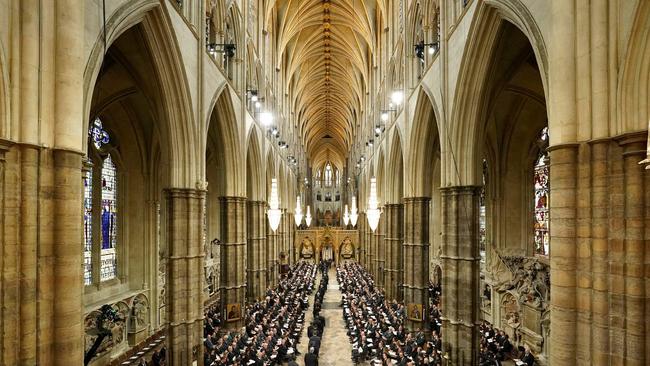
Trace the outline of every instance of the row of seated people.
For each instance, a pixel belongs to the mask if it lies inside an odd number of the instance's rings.
[[[409,333],[404,326],[405,318],[405,310],[403,305],[396,302],[390,302],[386,300],[382,291],[376,288],[372,277],[362,266],[355,262],[342,264],[337,269],[337,277],[343,297],[343,314],[348,330],[348,335],[352,344],[352,361],[357,364],[370,360],[372,365],[441,365],[440,340],[435,332],[431,340],[427,340],[423,332]]]
[[[532,366],[535,362],[534,356],[528,347],[523,347],[515,348],[511,342],[508,335],[502,330],[498,330],[492,326],[489,322],[485,321],[478,327],[481,335],[480,354],[480,365],[485,366],[500,365],[501,361],[513,359],[517,365],[523,365]]]
[[[258,366],[279,365],[295,354],[298,340],[302,329],[305,309],[308,305],[308,296],[312,292],[316,271],[316,266],[305,262],[300,262],[291,267],[287,276],[282,279],[276,288],[267,290],[265,299],[257,302],[247,307],[245,319],[245,332],[229,332],[220,336],[219,327],[214,328],[213,333],[207,332],[204,343],[205,347],[204,365],[209,366],[226,365],[243,366],[254,365]]]
[[[322,274],[319,286],[314,297],[314,301],[312,313],[313,317],[312,321],[307,330],[308,340],[308,353],[305,354],[304,359],[305,366],[317,366],[321,342],[325,326],[325,318],[320,313],[325,293],[327,289],[329,279],[328,270],[331,264],[331,261],[321,261],[319,268]],[[291,362],[288,366],[292,366]]]

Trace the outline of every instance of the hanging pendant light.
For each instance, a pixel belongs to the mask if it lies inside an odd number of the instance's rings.
[[[272,178],[271,183],[271,195],[269,199],[269,208],[267,214],[270,226],[273,232],[276,232],[279,226],[281,217],[281,211],[279,208],[279,202],[278,193],[277,182],[276,178]]]
[[[381,213],[380,209],[378,207],[377,191],[376,184],[376,178],[372,177],[370,181],[370,195],[368,201],[367,217],[369,226],[373,232],[377,229]]]
[[[312,219],[311,213],[310,211],[310,207],[308,204],[307,209],[307,213],[305,217],[305,220],[307,227],[311,227],[310,226]]]
[[[296,206],[294,216],[296,226],[300,226],[303,216],[301,208],[301,203],[300,196],[297,196],[296,201]]]
[[[347,226],[349,224],[350,220],[349,212],[348,209],[348,205],[346,204],[345,206],[343,218],[344,225]]]
[[[350,216],[350,222],[353,227],[356,226],[357,221],[358,217],[358,212],[356,202],[356,198],[354,195],[352,198],[352,204]]]

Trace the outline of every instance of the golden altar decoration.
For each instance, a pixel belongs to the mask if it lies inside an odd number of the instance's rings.
[[[309,260],[317,263],[322,259],[331,255],[331,259],[337,264],[342,260],[358,260],[358,250],[359,236],[357,230],[347,230],[340,227],[319,227],[311,229],[301,230],[296,230],[294,241],[294,257],[298,260]],[[313,248],[312,255],[309,255],[310,249]]]

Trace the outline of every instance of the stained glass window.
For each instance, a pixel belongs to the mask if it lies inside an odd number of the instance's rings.
[[[91,166],[88,170],[83,180],[84,188],[84,263],[84,284],[88,285],[92,283],[92,243],[93,239],[92,232],[92,193],[93,187],[92,182],[93,170]]]
[[[117,205],[118,194],[117,169],[111,154],[107,153],[108,145],[111,141],[109,133],[104,129],[102,121],[98,118],[90,123],[88,134],[88,155],[92,163],[83,180],[84,190],[84,284],[91,285],[98,271],[100,282],[116,278],[117,272],[117,265],[118,215]]]
[[[549,175],[549,155],[545,148],[541,148],[539,153],[535,161],[534,172],[534,233],[535,253],[541,255],[547,256],[549,253],[549,246],[550,242],[549,233],[549,198],[550,194]],[[540,133],[539,138],[542,147],[548,143],[548,129],[544,128]]]
[[[110,138],[108,132],[103,129],[102,121],[97,117],[91,124],[89,131],[89,137],[91,141],[97,149],[99,149],[106,144],[110,143]]]
[[[102,232],[101,245],[101,273],[100,277],[102,281],[114,278],[116,274],[116,251],[115,253],[117,238],[117,210],[116,193],[117,189],[116,172],[110,153],[104,161],[101,174],[102,196],[101,231]]]
[[[479,245],[481,260],[483,262],[485,261],[486,245],[487,240],[486,225],[486,193],[487,171],[487,162],[484,158],[482,169],[482,186],[480,191],[479,200]]]
[[[325,186],[327,187],[331,187],[332,183],[332,169],[330,164],[328,162],[325,168],[325,174],[324,172],[325,177]]]

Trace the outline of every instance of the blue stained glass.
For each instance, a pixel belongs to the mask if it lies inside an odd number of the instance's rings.
[[[101,178],[102,205],[101,224],[102,239],[101,242],[101,262],[100,277],[102,281],[114,278],[116,274],[116,259],[117,231],[117,179],[116,168],[113,162],[110,153],[103,163]]]
[[[90,167],[83,180],[84,186],[84,284],[88,285],[92,283],[92,205],[92,179],[93,171]]]
[[[536,254],[545,255],[549,255],[550,240],[549,231],[549,199],[550,193],[549,170],[549,156],[546,150],[542,149],[535,160],[534,174],[534,236],[535,250]],[[544,128],[540,133],[539,138],[541,142],[548,142],[548,129]]]
[[[88,133],[91,140],[97,149],[101,148],[103,145],[108,144],[110,140],[108,132],[103,129],[102,121],[97,117],[92,123],[89,129]]]

